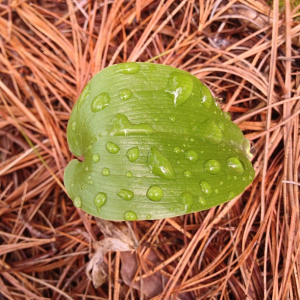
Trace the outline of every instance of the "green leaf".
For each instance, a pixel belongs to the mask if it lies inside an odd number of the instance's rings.
[[[66,188],[75,205],[90,214],[107,220],[138,220],[166,218],[207,209],[230,200],[244,191],[254,178],[254,171],[249,159],[249,144],[240,130],[216,104],[208,88],[195,77],[186,72],[168,66],[146,63],[126,63],[108,67],[94,76],[85,88],[73,109],[68,125],[67,132],[69,147],[75,156],[81,157],[80,161],[76,159],[70,162],[65,171],[64,179]]]

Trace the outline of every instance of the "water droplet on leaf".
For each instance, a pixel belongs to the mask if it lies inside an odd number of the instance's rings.
[[[108,106],[110,102],[110,98],[108,94],[109,93],[103,92],[94,98],[91,103],[91,109],[94,113],[98,112],[102,110]]]
[[[221,142],[223,137],[220,127],[211,120],[207,120],[202,126],[202,128],[204,133],[204,137],[209,143],[213,144],[217,144]]]
[[[130,100],[128,99],[132,98],[132,94],[131,90],[127,89],[123,89],[121,90],[120,90],[118,94],[120,99],[123,100]]]
[[[109,132],[109,135],[116,136],[126,136],[138,134],[141,135],[149,135],[153,133],[155,131],[150,124],[146,123],[134,124],[129,121],[127,117],[123,114],[118,113],[111,121],[110,124],[108,132]]]
[[[210,184],[209,184],[205,181],[201,181],[200,184],[201,191],[208,196],[211,194],[211,188]]]
[[[153,174],[159,176],[164,179],[175,179],[175,172],[171,163],[158,149],[157,147],[153,146],[149,152],[148,157],[148,165]]]
[[[76,197],[73,202],[75,207],[76,207],[80,208],[82,204],[82,199],[80,197]]]
[[[132,178],[133,176],[132,172],[131,171],[127,171],[125,175],[126,175],[127,178]]]
[[[168,80],[166,91],[169,94],[173,101],[175,107],[178,107],[182,105],[187,101],[191,94],[193,89],[193,80],[190,74],[178,72],[176,71],[171,74]]]
[[[193,205],[194,199],[193,200],[193,195],[191,193],[187,192],[183,192],[180,196],[180,201],[184,206],[185,213],[186,212],[190,212]]]
[[[227,159],[227,164],[230,170],[231,170],[239,174],[240,174],[244,173],[244,166],[242,162],[237,158],[236,157],[232,157]]]
[[[100,192],[95,196],[94,201],[94,203],[96,207],[98,212],[100,212],[100,211],[102,207],[106,203],[107,199],[107,197],[106,193]]]
[[[204,94],[201,99],[200,102],[201,100],[201,105],[202,103],[205,107],[209,108],[211,106],[212,102],[212,97],[209,95]]]
[[[96,163],[100,161],[100,156],[98,154],[94,154],[92,159],[94,160],[92,161]]]
[[[76,125],[77,125],[76,121],[73,121],[71,125],[72,130],[75,132],[76,130]]]
[[[173,151],[175,152],[173,153],[179,154],[180,152],[180,148],[178,147],[174,147]]]
[[[134,193],[132,191],[125,189],[121,189],[117,194],[119,197],[127,201],[133,200],[131,199],[134,197]]]
[[[223,123],[219,122],[218,125],[222,132],[223,131],[225,130],[225,125]]]
[[[249,140],[247,138],[243,138],[242,145],[242,147],[244,151],[245,152],[248,159],[250,160],[253,156],[252,152],[251,154],[250,144]]]
[[[205,163],[204,168],[205,166],[205,171],[209,173],[210,174],[211,174],[215,175],[219,173],[221,169],[220,163],[216,160],[209,160]]]
[[[134,221],[138,219],[137,214],[135,212],[131,211],[127,211],[124,215],[124,219],[128,221]]]
[[[210,91],[209,88],[200,82],[201,88],[200,86],[199,92],[200,90],[200,99],[201,105],[202,105],[208,109],[212,104],[214,101],[214,100]]]
[[[163,198],[164,194],[162,189],[160,188],[162,187],[156,186],[151,186],[148,190],[146,196],[147,194],[148,199],[150,199],[152,201],[159,201]]]
[[[123,63],[117,66],[116,71],[125,74],[133,74],[137,73],[140,69],[140,65],[138,63],[134,62],[126,62],[128,63]]]
[[[109,176],[110,174],[110,170],[108,168],[104,168],[102,171],[102,175],[105,176]]]
[[[225,118],[226,119],[231,121],[231,114],[228,112],[224,112],[223,110],[223,115]]]
[[[107,151],[112,154],[116,154],[120,149],[119,146],[112,142],[107,142],[106,147]]]
[[[197,162],[198,158],[198,154],[194,151],[192,150],[189,150],[185,151],[185,158],[189,161],[193,163]]]
[[[184,177],[189,178],[193,177],[192,176],[191,172],[189,171],[185,171],[183,172],[184,176]]]
[[[139,148],[137,147],[132,147],[134,148],[130,148],[127,152],[126,154],[127,156],[129,161],[132,162],[136,161],[138,159],[139,155]]]
[[[198,199],[197,199],[200,205],[205,205],[206,203],[206,201],[204,197],[200,196],[198,196]]]

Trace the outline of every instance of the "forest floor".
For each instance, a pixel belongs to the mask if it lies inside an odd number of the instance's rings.
[[[299,155],[300,71],[300,1],[271,2],[242,0],[217,1],[209,0],[102,0],[98,1],[78,0],[18,0],[0,1],[0,299],[247,299],[300,299]],[[252,161],[256,174],[254,181],[242,194],[226,204],[203,211],[169,219],[105,224],[75,207],[66,192],[63,182],[64,168],[73,157],[67,145],[66,128],[70,113],[83,88],[94,74],[108,66],[126,61],[151,62],[173,66],[193,74],[209,87],[223,110],[229,113],[251,143]],[[139,244],[135,250],[125,252],[109,251],[102,258],[99,244],[110,226],[128,233],[129,243]]]

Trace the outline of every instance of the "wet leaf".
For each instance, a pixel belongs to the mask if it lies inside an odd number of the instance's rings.
[[[208,88],[195,77],[186,72],[168,66],[145,63],[125,63],[109,67],[96,74],[86,86],[73,109],[68,125],[67,134],[70,150],[78,157],[83,157],[83,161],[72,160],[66,168],[64,178],[66,188],[75,205],[90,214],[107,220],[138,220],[166,218],[207,209],[230,200],[242,193],[254,178],[254,171],[249,159],[249,142],[244,137],[241,131],[216,104]]]

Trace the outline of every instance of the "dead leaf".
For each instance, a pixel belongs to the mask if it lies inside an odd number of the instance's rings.
[[[88,264],[86,271],[88,278],[92,281],[95,288],[99,287],[106,282],[107,278],[107,270],[106,265],[104,262],[104,256],[110,251],[131,251],[137,249],[138,243],[132,231],[130,226],[125,226],[120,222],[111,222],[101,219],[97,219],[97,224],[103,233],[105,237],[104,239],[100,241],[93,244],[93,248],[95,249],[95,253]]]

